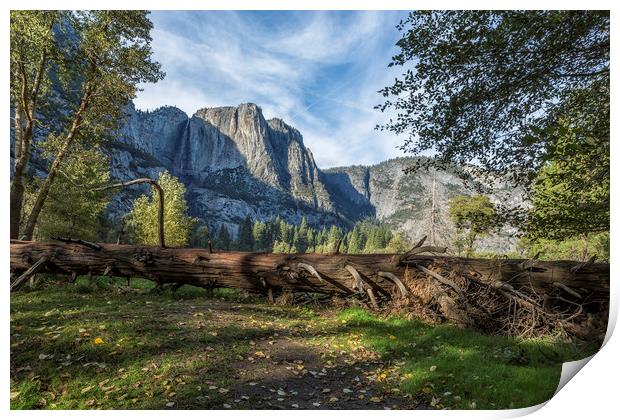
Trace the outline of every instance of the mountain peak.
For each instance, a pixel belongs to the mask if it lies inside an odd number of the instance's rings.
[[[415,239],[427,233],[430,221],[429,197],[435,197],[443,211],[437,239],[449,244],[455,231],[446,212],[449,199],[457,193],[467,193],[461,181],[452,171],[419,171],[411,174],[404,172],[418,157],[397,158],[375,165],[363,165],[322,170],[317,167],[311,152],[304,144],[301,133],[279,118],[265,119],[260,107],[252,102],[234,106],[202,108],[190,118],[175,107],[163,107],[150,112],[130,110],[130,118],[121,131],[122,147],[112,152],[113,176],[122,180],[145,176],[156,177],[164,168],[186,183],[191,215],[200,218],[214,230],[224,225],[234,236],[240,223],[246,215],[262,220],[277,216],[297,224],[303,215],[313,225],[345,224],[368,217],[374,217]],[[495,249],[510,248],[511,240],[490,238]],[[515,200],[497,196],[494,200]]]

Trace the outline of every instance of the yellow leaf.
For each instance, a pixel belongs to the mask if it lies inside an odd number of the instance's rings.
[[[100,337],[98,337],[94,339],[94,343],[98,345],[100,344],[104,344],[106,342]]]
[[[389,338],[392,340],[396,340],[397,338],[397,337],[393,335],[389,335]]]
[[[84,388],[80,391],[81,394],[85,394],[86,393],[95,387],[93,386],[89,386]]]

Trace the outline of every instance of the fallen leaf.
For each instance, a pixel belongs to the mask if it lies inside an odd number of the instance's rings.
[[[86,387],[81,390],[80,393],[83,394],[87,393],[88,392],[95,387],[91,385],[91,386]]]
[[[100,337],[98,337],[94,339],[94,344],[98,345],[103,344],[106,342]]]

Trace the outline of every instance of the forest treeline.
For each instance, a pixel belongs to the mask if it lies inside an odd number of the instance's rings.
[[[207,247],[210,240],[214,249],[283,253],[328,253],[338,251],[344,253],[397,253],[406,251],[411,248],[410,242],[400,233],[393,233],[389,227],[375,220],[370,219],[359,221],[350,229],[344,229],[336,225],[324,226],[319,229],[310,226],[304,216],[298,224],[289,223],[279,217],[265,221],[253,220],[248,214],[240,225],[237,239],[233,240],[228,228],[223,224],[212,235],[206,226],[199,226],[192,235],[190,245],[198,247]]]

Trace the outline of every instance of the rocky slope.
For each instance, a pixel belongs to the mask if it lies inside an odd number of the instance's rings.
[[[341,199],[336,202],[342,212],[353,218],[359,217],[358,212],[366,212],[387,224],[395,231],[404,231],[412,241],[428,234],[429,241],[437,245],[451,246],[455,239],[455,228],[449,217],[449,200],[456,195],[473,194],[456,174],[447,171],[433,170],[421,170],[407,174],[406,169],[414,166],[415,158],[394,158],[372,166],[354,166],[326,169],[322,175],[332,195]],[[481,240],[476,244],[478,249],[506,252],[514,248],[516,231],[509,229],[504,230]],[[520,194],[498,181],[489,197],[494,203],[513,204],[520,202]]]
[[[298,222],[303,215],[314,226],[334,224],[347,225],[366,217],[374,217],[405,233],[412,239],[433,232],[437,244],[453,242],[454,230],[447,214],[447,202],[454,195],[468,193],[460,179],[450,172],[426,171],[408,175],[403,170],[412,164],[412,158],[393,159],[373,166],[355,166],[322,170],[318,168],[309,149],[305,147],[301,133],[278,118],[266,120],[256,104],[243,104],[238,107],[202,108],[190,117],[175,107],[163,107],[151,112],[142,112],[129,107],[127,120],[110,150],[113,177],[123,180],[144,176],[155,177],[165,169],[185,182],[191,213],[213,229],[225,224],[234,236],[241,220],[249,213],[254,219],[266,219],[279,216],[291,222]],[[484,241],[483,248],[507,250],[515,244],[508,231]],[[129,209],[130,201],[126,195],[117,199],[111,207],[111,215],[120,215]],[[496,201],[517,200],[509,189],[492,197]],[[431,222],[433,196],[435,200],[434,229]]]
[[[333,200],[320,178],[320,172],[309,149],[305,147],[300,132],[278,119],[265,120],[259,107],[254,104],[243,104],[237,107],[206,108],[198,110],[191,118],[177,108],[164,107],[151,112],[143,112],[130,108],[128,118],[110,152],[112,160],[112,176],[124,180],[142,176],[157,177],[160,171],[167,170],[182,180],[186,184],[191,213],[213,228],[224,223],[234,235],[239,223],[248,213],[255,219],[268,219],[277,215],[296,223],[305,215],[312,224],[319,225],[345,222],[335,213]],[[112,209],[113,213],[122,213],[128,209],[128,203],[119,201]]]

